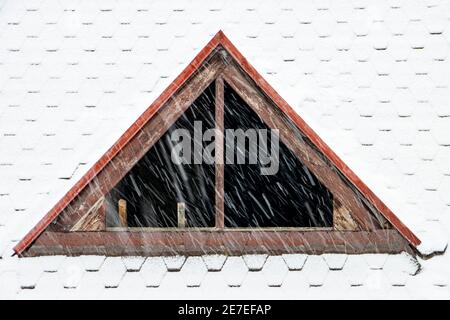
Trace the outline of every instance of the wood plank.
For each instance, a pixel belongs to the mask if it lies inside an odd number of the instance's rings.
[[[216,80],[215,101],[215,122],[216,126],[215,149],[215,198],[216,216],[215,224],[216,228],[224,228],[224,80],[220,75]]]
[[[186,209],[186,206],[184,202],[178,202],[177,205],[177,222],[178,228],[185,228],[186,226],[186,217],[185,213]]]
[[[71,203],[75,199],[82,193],[85,189],[110,162],[135,136],[147,123],[185,83],[197,73],[225,38],[223,32],[219,31],[179,75],[126,131],[119,139],[89,170],[50,210],[38,223],[33,229],[29,231],[21,241],[14,247],[14,251],[19,254],[29,246]]]
[[[172,97],[166,103],[153,117],[135,136],[105,167],[89,185],[76,197],[72,203],[63,210],[55,224],[51,227],[53,231],[69,231],[73,226],[99,198],[105,196],[132,168],[146,153],[165,133],[170,127],[192,104],[223,70],[225,66],[221,57],[214,56],[206,66],[198,71],[186,84],[186,86],[182,88]]]
[[[198,255],[216,253],[232,255],[239,255],[245,253],[261,253],[272,254],[295,253],[313,254],[332,253],[358,254],[367,253],[397,253],[411,250],[406,240],[395,229],[385,230],[349,232],[325,231],[310,232],[286,231],[234,231],[225,229],[216,231],[182,231],[170,233],[152,232],[63,232],[45,232],[38,238],[33,246],[26,252],[24,256],[49,255],[60,254],[65,255],[102,254],[110,256],[133,255],[142,255],[146,256],[183,254],[184,255]]]

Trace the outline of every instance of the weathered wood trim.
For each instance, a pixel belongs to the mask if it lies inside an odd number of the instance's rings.
[[[118,202],[118,213],[120,225],[123,227],[127,227],[128,225],[127,203],[126,200],[122,199],[121,199]]]
[[[124,165],[113,161],[127,145],[135,140],[142,142],[149,139],[148,134],[141,129],[150,121],[178,90],[189,82],[189,80],[207,60],[208,56],[220,46],[228,52],[242,69],[284,114],[288,116],[311,144],[311,148],[319,150],[326,160],[336,166],[338,173],[347,178],[350,182],[376,210],[380,212],[399,232],[404,237],[414,246],[418,246],[421,242],[408,227],[403,224],[398,218],[324,142],[288,104],[276,92],[243,56],[224,34],[220,31],[201,51],[187,67],[131,126],[121,137],[89,170],[70,190],[39,222],[14,248],[15,252],[20,255],[46,230],[53,229],[50,225],[61,213],[68,211],[72,213],[80,211],[86,213],[99,198],[104,194],[105,182],[107,188],[114,184],[107,176],[103,182],[98,179],[99,173],[109,166],[112,173],[125,173]],[[85,202],[81,203],[73,200],[84,197]],[[137,143],[132,151],[139,150]],[[76,217],[75,222],[79,220],[83,214]]]
[[[401,221],[379,197],[358,177],[352,169],[347,166],[344,162],[321,138],[302,118],[275,90],[249,62],[225,35],[221,31],[217,34],[223,36],[220,43],[239,65],[242,69],[270,99],[282,112],[290,118],[293,122],[312,143],[312,145],[320,151],[326,158],[331,163],[339,170],[340,174],[344,176],[370,203],[370,204],[388,220],[390,224],[396,228],[402,236],[406,238],[413,246],[417,247],[421,242],[419,238]]]
[[[359,230],[359,227],[352,217],[350,212],[346,207],[342,206],[340,202],[338,200],[334,199],[333,204],[333,225],[335,230],[340,231],[355,231]]]
[[[170,127],[192,104],[215,79],[222,71],[225,66],[221,57],[214,55],[205,67],[200,69],[187,83],[184,87],[179,90],[153,117],[137,134],[105,167],[97,176],[62,212],[51,229],[53,231],[69,231],[72,227],[99,198],[106,196],[111,189],[121,180],[146,153],[167,131]]]
[[[97,201],[79,221],[72,227],[71,232],[82,231],[102,231],[106,230],[105,217],[106,213],[105,202],[105,198],[101,196]]]
[[[356,254],[367,253],[397,253],[410,250],[408,244],[395,229],[385,230],[350,232],[325,231],[309,232],[287,231],[182,231],[169,233],[151,232],[82,232],[54,233],[46,231],[41,236],[25,254],[26,256],[49,255],[59,254],[64,255],[80,255],[89,254],[114,256],[139,255],[143,256],[168,255],[200,255],[217,253],[231,255],[238,255],[252,253],[282,254],[287,253],[298,253],[311,254],[334,253]]]
[[[216,228],[224,228],[224,81],[222,76],[220,76],[216,79],[215,104],[215,123],[216,127],[215,146],[215,215],[216,219],[215,224]]]

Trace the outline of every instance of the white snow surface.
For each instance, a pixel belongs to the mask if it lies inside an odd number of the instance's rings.
[[[174,79],[218,30],[222,30],[261,74],[322,138],[423,242],[418,248],[423,255],[445,252],[450,233],[450,0],[271,1],[191,0],[157,1],[98,0],[60,1],[0,0],[0,298],[158,298],[446,298],[450,298],[450,254],[446,253],[419,260],[420,266],[407,255],[299,256],[239,257],[206,256],[201,259],[181,257],[174,258],[46,257],[20,259],[11,256],[13,247],[75,183]]]

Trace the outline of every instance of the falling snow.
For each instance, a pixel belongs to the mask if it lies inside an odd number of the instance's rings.
[[[269,3],[210,1],[156,1],[150,4],[100,1],[85,8],[88,1],[81,1],[78,7],[56,0],[45,1],[40,4],[8,0],[0,3],[0,298],[109,298],[131,296],[138,298],[351,298],[449,298],[449,261],[446,249],[449,231],[450,151],[448,36],[450,9],[448,2],[424,4],[416,0],[393,7],[379,3],[354,5],[351,1],[318,5],[313,2],[286,1]],[[223,30],[256,68],[332,148],[423,241],[418,250],[425,255],[437,255],[427,260],[407,254],[307,255],[286,253],[282,255],[248,254],[237,256],[218,254],[164,257],[46,256],[31,258],[12,257],[12,248],[87,171],[171,82],[219,29]],[[170,158],[172,143],[169,133],[178,128],[192,129],[193,120],[202,120],[203,131],[214,127],[214,88],[214,83],[203,94],[107,196],[107,223],[109,227],[120,226],[118,199],[126,199],[129,227],[178,228],[178,203],[184,203],[187,227],[211,228],[215,226],[215,166],[211,164],[174,165]],[[260,176],[261,164],[225,165],[225,227],[332,227],[333,195],[319,180],[284,144],[280,143],[279,171],[276,175]],[[266,128],[260,118],[226,85],[225,100],[225,129]],[[235,150],[248,158],[248,150]]]

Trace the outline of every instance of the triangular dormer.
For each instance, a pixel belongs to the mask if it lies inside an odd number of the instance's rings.
[[[257,253],[357,253],[402,252],[421,242],[345,164],[277,93],[248,62],[223,33],[219,32],[174,81],[103,156],[19,243],[15,248],[16,254],[29,256],[55,254],[151,255],[219,253],[232,254]],[[182,144],[183,139],[189,140],[189,144]]]

